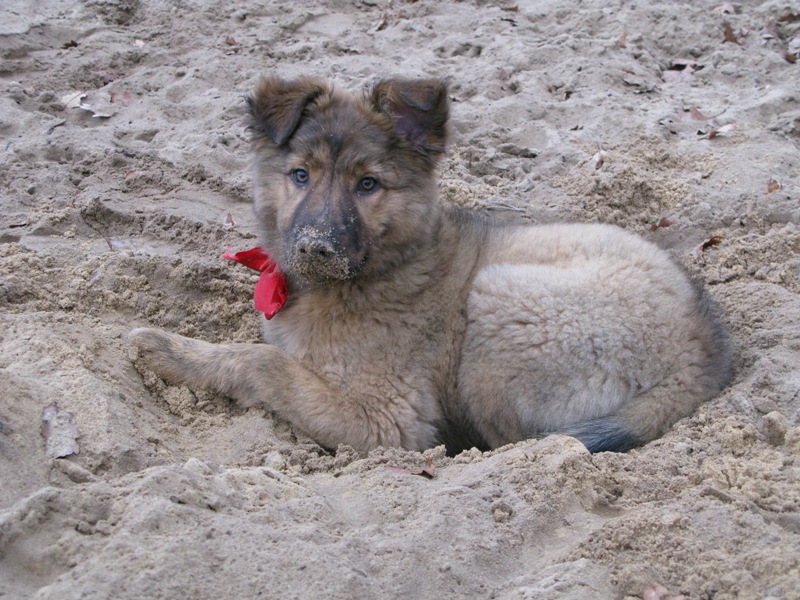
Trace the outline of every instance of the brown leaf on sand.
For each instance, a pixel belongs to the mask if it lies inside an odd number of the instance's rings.
[[[620,49],[626,49],[627,45],[626,40],[627,40],[628,32],[624,31],[620,36],[618,41],[618,45]]]
[[[697,259],[701,258],[702,253],[708,249],[719,244],[723,241],[723,237],[719,235],[712,235],[710,238],[704,241],[700,244],[692,251],[692,255]]]
[[[729,42],[741,45],[739,38],[733,30],[730,24],[726,20],[723,24],[724,38],[723,43]]]
[[[789,12],[778,18],[778,22],[788,23],[800,21],[800,14],[797,14]]]
[[[769,193],[782,189],[781,185],[778,181],[773,178],[772,180],[771,178],[768,184],[767,191]]]
[[[653,232],[657,231],[659,229],[666,228],[676,223],[676,220],[665,217],[660,219],[657,223],[650,226],[650,231]]]
[[[224,43],[229,46],[234,46],[238,45],[238,43],[235,38],[229,36],[225,38]]]
[[[643,600],[686,600],[686,596],[683,595],[673,596],[670,591],[658,583],[653,582],[647,585],[644,590],[643,595]]]

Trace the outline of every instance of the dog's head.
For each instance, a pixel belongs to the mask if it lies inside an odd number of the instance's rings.
[[[448,106],[446,83],[438,80],[388,80],[380,82],[361,98],[346,94],[316,79],[305,78],[289,81],[272,78],[263,80],[247,101],[256,155],[256,212],[266,238],[266,247],[282,269],[312,286],[363,278],[376,277],[405,262],[433,235],[441,217],[434,170],[445,149]]]

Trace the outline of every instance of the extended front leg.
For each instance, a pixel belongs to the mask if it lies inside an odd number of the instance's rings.
[[[139,328],[129,333],[129,342],[138,349],[152,371],[170,382],[196,388],[212,388],[236,399],[244,406],[264,404],[302,429],[323,446],[335,448],[340,444],[347,444],[364,453],[378,446],[403,446],[403,427],[383,403],[371,403],[362,398],[345,397],[282,350],[266,344],[213,344],[154,329]]]

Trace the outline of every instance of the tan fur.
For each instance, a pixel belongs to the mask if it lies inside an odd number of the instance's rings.
[[[448,111],[446,85],[436,80],[382,82],[360,99],[308,78],[295,81],[265,79],[249,102],[254,140],[256,183],[255,213],[263,232],[263,244],[289,278],[289,304],[263,328],[265,345],[214,345],[155,330],[135,329],[130,337],[155,372],[171,381],[218,389],[247,405],[264,404],[297,425],[326,447],[348,444],[363,452],[381,445],[423,449],[444,441],[452,452],[472,445],[493,446],[559,431],[579,437],[591,450],[624,449],[654,439],[725,385],[731,373],[728,340],[703,292],[657,247],[617,228],[601,225],[500,226],[462,210],[444,208],[437,199],[435,166],[444,149]]]

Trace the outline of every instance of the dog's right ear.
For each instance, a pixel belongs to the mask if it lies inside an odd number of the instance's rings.
[[[274,77],[262,79],[253,95],[246,96],[247,110],[250,117],[249,127],[267,137],[277,146],[283,146],[295,131],[301,119],[306,106],[321,95],[331,91],[326,84],[314,78],[306,77],[288,81]]]

